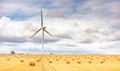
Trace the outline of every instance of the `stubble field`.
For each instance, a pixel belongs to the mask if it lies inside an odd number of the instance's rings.
[[[102,55],[104,54],[100,55],[92,54],[91,55],[87,54],[66,54],[68,55],[64,54],[43,54],[45,55],[37,54],[25,54],[13,55],[1,54],[0,57],[0,71],[120,71],[120,55]]]

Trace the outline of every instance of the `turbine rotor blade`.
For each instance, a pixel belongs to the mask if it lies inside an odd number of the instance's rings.
[[[42,12],[42,8],[41,10],[41,26],[43,29],[43,19]]]
[[[33,38],[41,29],[41,28],[35,32],[30,38]]]
[[[53,37],[53,35],[49,33],[49,32],[44,29],[45,32],[49,34],[49,35]]]

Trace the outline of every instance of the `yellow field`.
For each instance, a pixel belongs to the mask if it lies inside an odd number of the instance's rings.
[[[84,55],[86,54],[82,55],[64,55],[60,54],[62,55],[57,54],[49,55],[50,54],[40,55],[35,54],[33,55],[34,54],[30,55],[32,54],[26,55],[2,55],[1,53],[0,58],[0,71],[120,71],[120,55]]]

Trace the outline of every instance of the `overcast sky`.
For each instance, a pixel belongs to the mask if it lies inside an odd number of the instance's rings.
[[[45,53],[72,53],[101,54],[120,54],[120,4],[120,0],[0,0],[0,53],[9,53],[13,50],[17,53],[41,53],[41,32],[38,33],[33,39],[29,39],[33,33],[35,33],[41,26],[40,15],[40,11],[42,7],[43,12],[44,26],[47,26],[46,30],[50,32],[53,36],[54,37],[52,37],[45,33]]]

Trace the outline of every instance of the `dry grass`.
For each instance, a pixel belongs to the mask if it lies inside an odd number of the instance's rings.
[[[91,69],[90,71],[92,71],[92,69],[94,69],[94,71],[106,71],[107,70],[107,71],[120,71],[120,55],[85,55],[84,54],[83,55],[81,54],[81,55],[78,55],[76,54],[76,55],[64,55],[64,54],[59,54],[59,55],[58,54],[52,54],[52,55],[46,54],[44,56],[45,59],[43,60],[43,58],[42,58],[43,56],[42,55],[32,55],[32,54],[29,54],[29,55],[16,55],[16,57],[14,55],[0,55],[0,71],[16,71],[17,70],[17,71],[26,71],[26,70],[28,71],[31,71],[31,69],[34,69],[32,71],[45,71],[46,70],[46,71],[53,71],[53,70],[49,70],[50,69],[40,70],[40,69],[43,69],[41,68],[42,67],[42,63],[45,63],[43,65],[46,65],[46,66],[44,66],[45,68],[50,68],[50,67],[48,67],[50,64],[53,68],[57,69],[58,68],[58,71],[78,71],[78,70],[81,70],[81,71],[86,71],[88,67],[88,69]],[[1,70],[2,68],[7,68],[7,65],[8,65],[8,70],[5,69],[5,70]],[[14,69],[14,67],[12,67],[12,66],[16,66],[16,68],[15,68],[16,70],[9,70],[9,69]],[[19,70],[19,67],[21,67],[21,70]],[[10,64],[12,68],[10,68]],[[17,65],[19,65],[19,67],[17,67]],[[26,68],[26,70],[23,69]],[[20,63],[21,61],[22,63]],[[46,64],[48,64],[47,66]],[[28,66],[26,66],[27,64]],[[33,68],[32,66],[34,66]],[[6,66],[6,67],[3,66]],[[38,69],[35,69],[38,68]],[[21,64],[21,66],[20,65]],[[22,65],[24,65],[22,66]],[[96,65],[94,66],[94,65]],[[109,66],[109,65],[111,65]],[[60,67],[62,67],[60,68]],[[18,70],[17,69],[18,68]],[[73,69],[75,69],[73,70]],[[19,60],[20,59],[20,60]],[[5,61],[6,61],[6,62]],[[20,63],[20,64],[19,63]],[[97,67],[98,66],[98,67]],[[96,68],[95,67],[96,67]],[[112,67],[112,68],[111,68]],[[117,68],[116,67],[117,67]],[[119,67],[119,68],[118,68]],[[85,68],[85,69],[84,69]],[[27,70],[28,69],[28,70]],[[59,70],[60,69],[60,70]],[[117,70],[116,70],[117,69]]]

